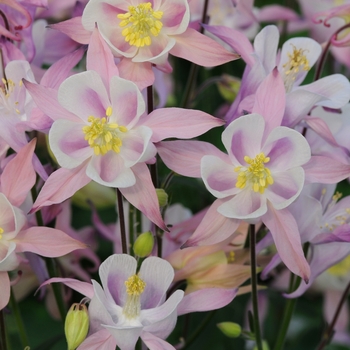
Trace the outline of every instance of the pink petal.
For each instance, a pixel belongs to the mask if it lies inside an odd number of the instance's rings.
[[[178,307],[178,315],[188,314],[194,312],[215,310],[223,307],[229,304],[233,300],[237,293],[237,289],[208,288],[209,289],[204,289],[193,292],[184,296]]]
[[[112,151],[110,151],[103,155],[93,155],[87,166],[86,173],[87,176],[98,183],[108,187],[112,187],[121,188],[133,186],[135,185],[135,177],[132,168],[126,167],[123,159],[120,155]]]
[[[141,119],[142,125],[145,125],[151,128],[153,132],[152,142],[158,142],[164,139],[172,137],[187,139],[198,136],[204,133],[214,127],[223,125],[225,122],[206,113],[199,111],[177,108],[165,108],[163,109],[157,109]]]
[[[139,118],[145,111],[145,103],[141,93],[137,86],[133,82],[114,76],[111,80],[111,85],[110,89],[111,101],[113,110],[113,114],[110,120],[115,121],[120,125],[124,126],[130,129],[135,125]]]
[[[222,134],[222,141],[232,161],[235,166],[241,165],[245,165],[244,157],[248,156],[254,159],[261,151],[261,145],[264,132],[265,124],[263,117],[257,114],[249,114],[241,117],[230,123]]]
[[[190,177],[194,177],[201,178],[200,164],[202,157],[209,154],[214,155],[222,159],[227,159],[227,155],[208,142],[198,141],[167,141],[156,144],[157,149],[160,156],[167,167],[179,174]]]
[[[237,194],[230,199],[227,199],[223,204],[218,207],[218,212],[222,215],[228,218],[243,219],[251,219],[258,218],[265,214],[267,210],[266,201],[266,196],[259,193],[254,192],[251,187],[246,187]]]
[[[46,285],[53,283],[62,283],[69,287],[70,288],[91,299],[93,298],[94,294],[94,292],[93,287],[91,283],[83,282],[75,279],[69,278],[52,278],[48,280],[41,284],[39,288],[41,288]]]
[[[185,244],[185,246],[202,246],[215,244],[221,242],[234,235],[236,230],[240,224],[240,220],[228,218],[218,213],[217,209],[224,202],[218,199],[210,206],[204,217],[195,231]]]
[[[224,198],[235,194],[240,191],[236,186],[237,179],[238,173],[234,171],[234,165],[230,161],[229,157],[227,156],[226,162],[219,158],[214,156],[207,155],[202,158],[201,163],[201,175],[203,180],[206,187],[215,197],[220,198]]]
[[[160,1],[161,5],[159,9],[163,12],[163,16],[161,20],[163,24],[162,33],[169,35],[173,35],[180,34],[184,32],[188,26],[190,18],[190,14],[189,7],[187,1],[179,0],[173,0],[171,1]],[[154,11],[156,8],[154,5]]]
[[[79,166],[88,159],[90,159],[94,153],[93,148],[90,147],[87,140],[85,140],[85,135],[82,129],[85,125],[81,120],[80,123],[61,119],[54,122],[49,133],[49,140],[51,149],[60,165],[67,169],[73,169]]]
[[[106,117],[106,109],[110,106],[110,102],[108,94],[101,78],[96,71],[86,71],[67,78],[60,86],[58,93],[58,100],[61,105],[69,111],[78,116],[83,120],[87,122],[90,115],[98,118]]]
[[[36,173],[33,167],[33,155],[36,143],[36,139],[34,139],[21,149],[17,154],[6,166],[1,176],[1,190],[13,205],[19,207],[23,203],[31,189],[34,185],[36,180]]]
[[[132,169],[136,179],[135,185],[125,188],[119,188],[124,197],[133,205],[143,213],[154,223],[163,230],[168,231],[168,230],[162,219],[160,212],[158,200],[155,189],[153,185],[151,177],[148,169],[145,163],[137,163]]]
[[[297,224],[294,218],[287,209],[275,210],[272,205],[268,201],[268,211],[262,218],[263,222],[270,231],[272,235],[278,252],[282,260],[289,270],[295,274],[303,278],[307,282],[310,276],[310,267],[304,255],[299,232]]]
[[[24,252],[28,251],[47,257],[59,257],[69,253],[77,249],[85,249],[87,246],[83,243],[72,238],[62,231],[56,229],[45,227],[32,227],[28,229],[23,230],[16,236],[15,241],[17,245],[16,252]]]
[[[175,36],[176,42],[175,46],[170,51],[171,54],[202,66],[209,67],[217,66],[239,58],[238,54],[231,53],[226,50],[220,45],[212,39],[190,28],[189,28],[182,34]]]
[[[315,117],[312,117],[308,116],[305,120],[305,121],[310,128],[321,137],[326,141],[333,146],[338,147],[339,147],[339,145],[335,139],[328,125],[323,119]]]
[[[345,179],[350,176],[350,165],[342,163],[335,159],[325,156],[312,156],[309,162],[304,165],[305,174],[306,182],[311,183],[317,183],[332,184],[337,183]]]
[[[60,203],[73,195],[77,191],[81,188],[88,184],[91,180],[86,174],[87,163],[86,162],[74,169],[69,169],[61,168],[52,173],[48,179],[45,183],[38,196],[35,202],[31,211],[32,212],[37,211],[41,207],[50,205]]]

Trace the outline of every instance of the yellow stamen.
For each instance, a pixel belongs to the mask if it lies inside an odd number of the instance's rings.
[[[2,235],[4,232],[3,228],[0,227],[0,239],[2,239]]]
[[[122,141],[121,134],[128,131],[125,126],[120,126],[116,123],[108,123],[108,119],[112,114],[112,107],[108,107],[106,110],[106,117],[98,118],[91,116],[88,119],[89,125],[83,127],[82,129],[85,136],[85,140],[87,140],[90,147],[94,149],[95,155],[103,155],[112,150],[118,154],[122,145]]]
[[[269,162],[270,158],[265,156],[263,152],[261,152],[253,159],[247,156],[244,157],[245,162],[250,165],[247,167],[239,166],[234,169],[234,171],[239,173],[237,178],[236,187],[241,189],[245,188],[247,183],[251,185],[254,192],[259,192],[263,194],[266,188],[274,183],[274,181],[270,171],[264,164]]]
[[[129,6],[128,9],[130,11],[123,14],[116,15],[121,21],[119,24],[120,27],[125,27],[122,32],[126,42],[129,42],[129,45],[139,47],[150,46],[152,42],[151,35],[155,37],[158,36],[163,26],[162,22],[160,20],[163,15],[163,11],[153,11],[152,4],[149,2],[145,3],[142,3],[136,6]]]
[[[304,53],[308,50],[301,49],[297,49],[292,43],[293,49],[292,53],[288,52],[289,61],[283,65],[285,75],[284,80],[286,90],[288,93],[291,89],[298,74],[300,70],[308,71],[310,70],[309,61]]]
[[[123,308],[123,313],[127,319],[131,319],[135,318],[140,315],[141,308],[140,297],[146,286],[146,284],[137,274],[130,276],[126,282],[125,280],[126,291],[128,295],[126,302]]]
[[[331,267],[327,270],[327,272],[333,275],[338,276],[340,277],[345,276],[350,272],[350,255],[349,255],[337,264]]]

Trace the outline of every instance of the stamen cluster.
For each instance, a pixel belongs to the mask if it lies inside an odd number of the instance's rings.
[[[118,18],[122,20],[119,25],[121,27],[125,27],[121,34],[125,37],[125,41],[130,43],[130,45],[138,47],[150,46],[152,42],[150,34],[157,38],[163,25],[160,20],[163,15],[163,11],[153,11],[152,5],[149,1],[148,3],[143,3],[136,6],[128,6],[129,11],[124,14],[117,15]]]
[[[274,183],[273,178],[269,169],[264,166],[264,163],[268,163],[270,160],[270,158],[265,156],[263,152],[261,152],[253,159],[248,156],[244,157],[245,162],[251,166],[247,167],[239,166],[234,169],[235,172],[239,172],[238,177],[236,184],[236,187],[241,189],[245,188],[246,184],[250,183],[254,192],[259,192],[263,194],[266,188]]]

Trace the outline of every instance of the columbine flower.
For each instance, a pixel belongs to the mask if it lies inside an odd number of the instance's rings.
[[[137,269],[137,262],[132,256],[115,254],[102,263],[99,270],[102,286],[93,280],[94,295],[89,305],[90,325],[90,335],[82,344],[79,349],[88,349],[91,340],[100,338],[101,346],[103,342],[114,344],[111,349],[117,345],[122,350],[134,349],[136,342],[140,336],[150,349],[154,348],[149,340],[153,338],[160,342],[168,336],[175,326],[177,315],[177,307],[183,297],[183,291],[177,290],[169,299],[165,301],[165,294],[174,276],[174,271],[170,264],[166,261],[156,257],[151,257],[144,260],[138,272]]]

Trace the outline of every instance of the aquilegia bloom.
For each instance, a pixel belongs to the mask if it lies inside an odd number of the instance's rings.
[[[283,261],[292,272],[301,276],[307,281],[310,271],[302,250],[299,232],[295,220],[286,208],[290,204],[297,198],[304,185],[304,172],[302,165],[310,160],[310,148],[304,137],[296,131],[285,127],[277,126],[268,133],[268,124],[260,114],[251,114],[239,118],[230,124],[223,133],[222,141],[229,154],[207,155],[201,159],[201,175],[208,190],[217,198],[212,207],[218,210],[209,210],[203,221],[220,219],[218,213],[231,220],[243,219],[255,222],[260,218],[271,232],[278,251]],[[208,235],[208,230],[201,224],[186,244],[204,244],[200,241]],[[217,232],[211,232],[212,243],[222,241],[228,237],[216,236]]]

